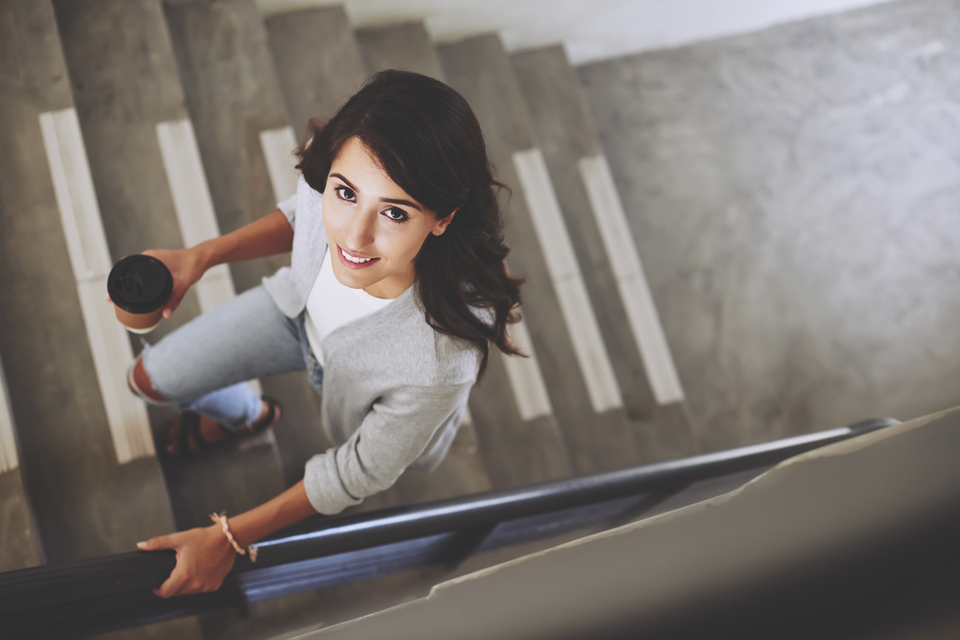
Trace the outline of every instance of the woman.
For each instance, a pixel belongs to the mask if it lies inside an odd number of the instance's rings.
[[[177,567],[156,593],[163,597],[218,589],[238,553],[246,553],[253,542],[313,513],[332,514],[392,485],[406,467],[432,470],[445,456],[465,410],[470,388],[484,371],[491,342],[505,353],[518,354],[505,332],[519,302],[519,281],[506,274],[502,226],[495,190],[502,186],[493,179],[479,125],[463,98],[441,82],[416,74],[388,70],[375,75],[326,125],[311,123],[313,136],[298,152],[302,176],[296,194],[268,215],[232,233],[185,250],[146,252],[166,263],[175,278],[174,292],[163,314],[169,318],[187,290],[212,265],[292,251],[292,263],[256,287],[181,328],[141,355],[130,369],[130,387],[149,401],[175,404],[185,411],[168,446],[173,453],[186,454],[218,439],[268,427],[279,419],[279,407],[273,400],[258,398],[244,380],[304,368],[315,387],[323,390],[322,422],[337,447],[310,459],[303,480],[266,504],[213,525],[151,539],[137,545],[143,550],[177,549]]]

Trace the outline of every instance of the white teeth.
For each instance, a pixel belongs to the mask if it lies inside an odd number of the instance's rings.
[[[358,264],[368,262],[374,258],[364,258],[356,257],[352,256],[345,251],[341,248],[340,250],[342,255],[348,260],[354,263]]]

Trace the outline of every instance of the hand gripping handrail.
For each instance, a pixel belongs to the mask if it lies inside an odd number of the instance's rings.
[[[0,624],[4,637],[79,637],[232,607],[245,608],[246,602],[333,584],[329,577],[331,563],[336,565],[334,573],[342,574],[342,560],[363,549],[368,563],[390,558],[393,564],[377,571],[398,570],[449,562],[475,551],[498,524],[640,496],[667,496],[693,483],[771,465],[803,452],[898,423],[890,418],[877,418],[841,428],[745,447],[592,475],[422,504],[342,516],[308,518],[259,542],[259,561],[254,565],[244,558],[238,558],[231,579],[218,592],[162,599],[150,592],[168,576],[176,563],[174,551],[134,552],[71,563],[0,573]],[[354,578],[371,574],[369,569],[354,570]]]

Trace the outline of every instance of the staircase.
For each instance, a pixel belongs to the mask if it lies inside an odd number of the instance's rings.
[[[477,113],[499,178],[513,190],[505,200],[511,273],[525,276],[523,315],[513,337],[531,357],[523,360],[492,353],[488,376],[471,396],[471,421],[463,425],[446,461],[430,477],[410,471],[392,489],[363,502],[362,511],[623,468],[698,453],[679,380],[604,156],[572,69],[560,45],[508,56],[496,35],[482,35],[435,47],[421,22],[353,32],[341,7],[314,8],[262,18],[252,0],[165,3],[155,0],[5,0],[0,3],[0,140],[6,153],[0,164],[0,377],[0,503],[3,508],[0,571],[130,551],[139,539],[205,524],[210,511],[242,512],[300,480],[306,459],[329,446],[319,428],[319,398],[301,374],[252,381],[283,402],[286,419],[274,433],[197,459],[169,460],[156,439],[173,415],[168,409],[143,406],[126,391],[123,372],[142,345],[119,327],[103,297],[109,266],[122,256],[153,247],[177,248],[235,229],[269,212],[296,187],[291,150],[303,135],[308,117],[330,115],[375,70],[398,67],[438,77],[463,94]],[[122,632],[115,637],[262,637],[305,610],[332,609],[362,593],[345,589],[337,594],[309,594],[262,606],[249,621],[221,613]],[[187,296],[177,313],[146,338],[151,342],[259,281],[286,262],[281,256],[213,269]]]

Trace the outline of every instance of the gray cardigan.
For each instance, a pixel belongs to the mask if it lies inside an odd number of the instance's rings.
[[[320,513],[333,514],[391,486],[407,467],[432,471],[446,454],[464,414],[469,393],[478,373],[480,351],[467,341],[440,334],[428,325],[414,285],[382,309],[331,332],[322,342],[325,360],[321,417],[325,431],[337,446],[308,460],[305,471],[305,488],[311,504]],[[296,195],[278,205],[295,230],[291,265],[264,279],[263,285],[281,311],[290,319],[300,316],[328,247],[322,219],[322,196],[300,178]]]

